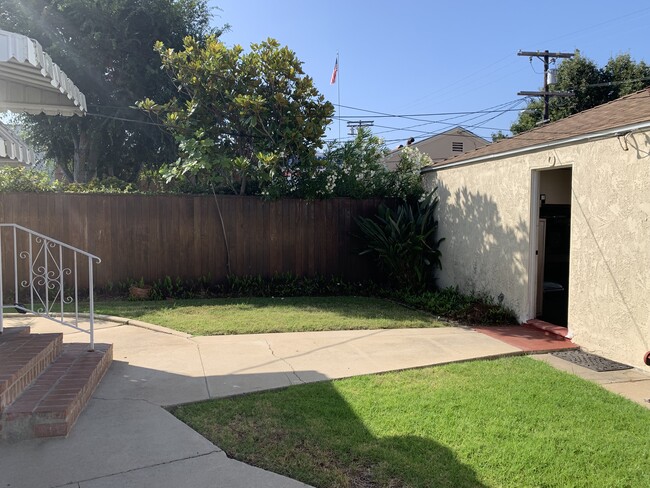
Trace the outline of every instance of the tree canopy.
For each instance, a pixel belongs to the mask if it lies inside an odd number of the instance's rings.
[[[0,28],[23,34],[36,39],[86,96],[90,114],[84,117],[71,117],[24,116],[28,139],[55,161],[70,181],[87,181],[96,176],[115,176],[132,181],[142,167],[157,166],[176,158],[176,144],[168,133],[150,122],[147,115],[131,108],[137,100],[148,97],[160,103],[170,99],[176,88],[161,70],[159,57],[153,50],[154,42],[161,41],[170,47],[180,47],[186,34],[201,37],[213,31],[209,26],[210,15],[206,0],[4,0],[0,5]]]
[[[163,105],[149,98],[138,103],[141,108],[159,115],[178,141],[181,155],[177,162],[168,168],[168,179],[188,175],[210,179],[221,188],[236,194],[263,193],[276,183],[314,178],[319,169],[315,151],[322,146],[322,138],[335,109],[314,86],[312,79],[304,73],[301,62],[293,51],[272,39],[252,45],[248,53],[240,46],[228,47],[213,35],[203,40],[187,36],[182,50],[176,50],[159,41],[156,46],[165,70],[172,78],[179,92],[186,99],[175,99]]]
[[[642,61],[638,63],[633,60],[629,54],[622,54],[610,59],[604,67],[600,68],[591,60],[576,52],[575,57],[562,61],[557,70],[557,83],[551,86],[552,90],[574,92],[575,96],[551,98],[549,105],[549,112],[550,120],[554,121],[616,99],[620,97],[637,91],[650,85],[650,67]],[[536,99],[530,102],[511,127],[512,134],[517,134],[534,128],[543,119],[543,100]]]

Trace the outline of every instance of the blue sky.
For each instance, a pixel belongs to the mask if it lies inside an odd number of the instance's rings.
[[[374,122],[373,132],[384,138],[389,146],[396,146],[411,136],[419,140],[457,124],[487,138],[498,129],[507,131],[524,102],[516,93],[521,90],[537,90],[541,88],[543,66],[540,61],[517,55],[517,51],[551,51],[572,52],[576,49],[602,67],[612,56],[628,52],[635,60],[650,63],[650,44],[647,40],[650,10],[647,0],[631,0],[621,3],[601,0],[528,2],[514,1],[438,1],[334,0],[210,0],[210,5],[222,9],[215,12],[214,24],[230,24],[231,28],[221,39],[228,45],[239,44],[247,48],[250,44],[271,37],[290,47],[304,64],[304,69],[327,99],[337,105],[339,88],[341,109],[336,115]],[[329,84],[337,52],[340,56],[339,86]],[[516,111],[463,115],[418,115],[505,109]],[[335,119],[325,136],[329,139],[339,138],[339,122]],[[385,117],[355,109],[415,117]],[[341,139],[349,138],[344,118],[340,129]]]

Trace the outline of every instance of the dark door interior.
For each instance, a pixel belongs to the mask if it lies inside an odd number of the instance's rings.
[[[543,275],[543,305],[541,319],[552,324],[563,326],[567,326],[568,306],[569,273],[570,227],[570,205],[556,204],[547,204],[540,207],[540,218],[546,219],[546,236],[544,248],[545,256]]]

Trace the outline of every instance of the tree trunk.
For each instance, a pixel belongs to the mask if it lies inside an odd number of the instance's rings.
[[[74,148],[73,165],[73,182],[86,183],[96,176],[97,174],[98,149],[96,144],[93,144],[92,135],[87,127],[80,127],[79,133],[78,137],[73,137]]]

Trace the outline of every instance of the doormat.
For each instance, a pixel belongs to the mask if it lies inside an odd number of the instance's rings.
[[[613,371],[631,369],[633,367],[620,363],[592,354],[579,350],[566,350],[553,352],[551,354],[562,359],[598,372]]]

